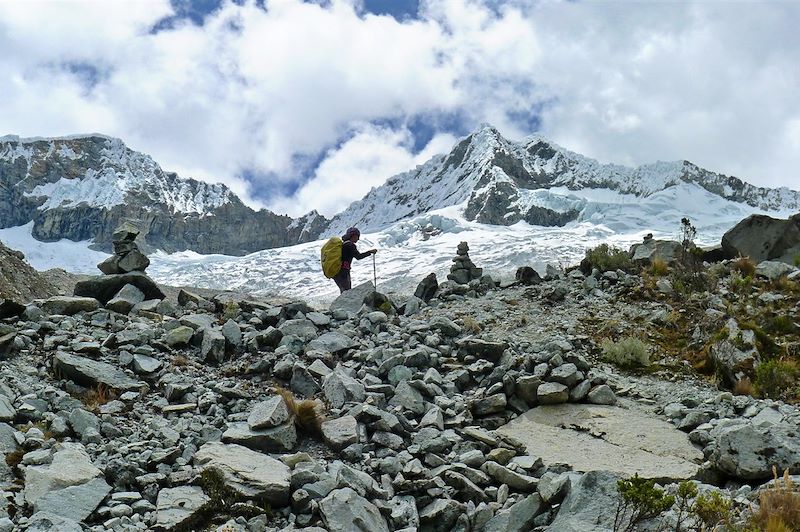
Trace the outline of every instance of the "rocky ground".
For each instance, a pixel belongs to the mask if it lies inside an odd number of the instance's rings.
[[[7,304],[0,325],[0,480],[0,530],[196,530],[255,531],[280,530],[571,531],[612,530],[620,497],[616,481],[635,475],[655,479],[666,493],[677,493],[680,481],[690,478],[698,489],[691,500],[717,491],[730,506],[724,518],[742,526],[759,505],[758,494],[774,471],[800,472],[799,412],[791,386],[778,390],[788,402],[745,394],[744,383],[756,379],[753,369],[772,355],[761,330],[746,324],[784,314],[795,327],[784,328],[774,343],[787,355],[796,356],[798,307],[797,270],[789,267],[776,277],[768,264],[759,266],[746,287],[734,260],[714,266],[714,289],[682,290],[676,278],[652,273],[550,271],[547,280],[522,275],[523,283],[501,288],[485,276],[460,284],[427,279],[414,297],[381,296],[367,283],[345,294],[326,309],[314,309],[300,301],[257,301],[238,295],[179,290],[174,299],[149,300],[129,283],[113,299],[57,296],[14,307]],[[618,342],[629,335],[643,339],[651,364],[624,370],[603,357],[603,340]],[[628,530],[697,530],[706,523],[698,512],[689,517],[676,505]]]

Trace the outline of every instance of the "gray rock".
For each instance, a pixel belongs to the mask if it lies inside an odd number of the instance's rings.
[[[100,302],[96,299],[92,297],[55,296],[43,301],[40,306],[45,313],[53,315],[73,315],[82,312],[91,312],[99,308]]]
[[[753,347],[741,349],[729,340],[723,340],[712,345],[709,351],[709,358],[717,372],[727,386],[732,387],[740,380],[746,377],[752,377],[756,366],[760,363],[760,357],[758,351]]]
[[[499,434],[511,436],[523,442],[529,455],[540,457],[546,463],[567,463],[576,471],[607,470],[627,477],[636,474],[644,478],[671,480],[692,478],[698,473],[703,457],[702,453],[690,443],[686,434],[678,430],[671,424],[636,410],[611,406],[580,404],[561,404],[534,408],[497,430]]]
[[[538,481],[535,477],[518,473],[495,462],[491,461],[486,461],[480,469],[489,475],[500,483],[505,484],[514,489],[527,492],[535,491]]]
[[[195,293],[182,289],[180,289],[177,296],[177,301],[179,305],[185,307],[191,303],[195,305],[199,308],[208,309],[209,307],[213,309],[214,305],[210,301]]]
[[[323,438],[328,445],[337,450],[342,449],[351,444],[358,442],[358,428],[356,419],[350,415],[346,415],[339,418],[326,421],[321,424],[321,429]]]
[[[275,396],[265,401],[257,403],[251,412],[248,418],[248,424],[251,430],[258,430],[275,427],[284,423],[289,420],[290,414],[285,401],[282,396]]]
[[[324,379],[322,389],[327,399],[334,408],[340,408],[347,402],[361,402],[365,400],[366,394],[363,384],[343,372],[337,368],[334,372]]]
[[[493,518],[488,521],[483,529],[483,532],[525,532],[530,531],[533,527],[534,518],[540,513],[543,507],[542,500],[538,494],[533,494],[525,498],[506,509],[500,510]]]
[[[292,335],[300,338],[307,342],[312,340],[318,336],[318,332],[317,328],[312,321],[305,319],[292,319],[284,321],[284,323],[280,325],[279,329],[283,336],[287,336]]]
[[[795,271],[795,267],[784,262],[768,260],[770,261],[763,261],[758,264],[756,268],[755,274],[759,276],[764,277],[772,281],[778,279],[783,276],[785,276]]]
[[[549,378],[553,381],[566,385],[568,387],[574,386],[583,376],[579,373],[575,364],[570,363],[566,363],[554,368],[551,372]]]
[[[746,480],[758,480],[771,478],[773,465],[781,472],[786,469],[795,470],[800,468],[800,439],[796,426],[782,424],[763,427],[757,427],[750,423],[724,427],[711,433],[716,443],[711,459],[712,464],[721,471],[729,475]]]
[[[147,257],[137,249],[133,249],[117,260],[117,266],[121,273],[138,272],[144,272],[150,264],[148,257]]]
[[[54,373],[68,379],[85,386],[94,386],[101,384],[116,390],[129,391],[140,391],[147,388],[146,384],[132,378],[112,365],[58,351],[53,360]]]
[[[159,370],[162,366],[162,362],[155,358],[139,354],[133,354],[133,368],[135,373],[142,375],[147,375],[152,374]]]
[[[0,394],[0,421],[5,422],[13,422],[16,416],[16,410],[13,406],[10,400],[4,395]]]
[[[506,395],[503,393],[499,393],[475,401],[472,405],[472,411],[477,416],[484,416],[504,411],[506,407],[507,403]]]
[[[551,524],[545,529],[549,532],[607,532],[614,529],[614,510],[618,504],[619,499],[617,485],[619,477],[606,471],[591,471],[580,477],[577,481],[573,481],[569,492],[560,507],[558,514]]]
[[[537,396],[539,403],[544,405],[564,403],[569,399],[569,391],[566,385],[553,382],[545,382],[538,387],[537,392]]]
[[[328,530],[352,531],[359,530],[374,532],[389,532],[389,527],[377,507],[348,487],[333,491],[320,501],[319,506],[321,516]]]
[[[100,425],[100,419],[92,413],[80,408],[76,408],[71,411],[69,415],[69,422],[76,434],[82,437],[86,434],[89,429],[93,429],[95,431],[99,431]]]
[[[235,444],[225,444],[217,442],[210,442],[203,445],[194,456],[194,462],[204,470],[212,470],[221,475],[227,486],[242,496],[259,500],[265,500],[277,507],[285,506],[289,503],[290,487],[290,469],[281,462],[263,454]]]
[[[777,260],[788,263],[792,262],[793,255],[800,252],[800,217],[795,215],[787,219],[776,219],[766,215],[754,214],[744,219],[724,234],[721,242],[723,250],[728,257],[746,256],[758,263],[767,260]]]
[[[164,339],[166,344],[171,347],[178,347],[186,345],[190,342],[194,333],[194,329],[185,325],[181,325],[167,332]]]
[[[128,314],[136,304],[143,302],[146,299],[144,293],[135,286],[130,284],[127,284],[105,305],[107,309],[123,314]]]
[[[571,484],[570,475],[565,473],[559,474],[547,472],[540,478],[537,486],[537,490],[543,501],[548,504],[556,504],[561,502],[569,490]]]
[[[28,466],[25,471],[25,499],[28,504],[35,504],[40,498],[53,491],[82,484],[102,475],[102,471],[93,465],[83,446],[76,443],[61,443],[59,449],[54,452],[51,464],[35,466]]]
[[[451,337],[459,336],[462,330],[460,326],[445,316],[437,315],[430,320],[429,325],[431,329],[439,331],[446,336]]]
[[[327,332],[312,340],[307,345],[306,351],[313,350],[338,355],[347,351],[357,346],[357,342],[348,336],[336,331]]]
[[[45,512],[39,512],[31,516],[25,528],[26,532],[82,532],[83,528],[79,523],[73,520]]]
[[[355,315],[360,309],[364,302],[364,298],[375,291],[375,285],[370,281],[358,285],[349,290],[344,292],[333,301],[329,308],[331,312],[340,311],[350,315]]]
[[[430,530],[436,532],[449,532],[459,517],[466,511],[463,505],[457,501],[450,499],[439,498],[430,503],[419,511],[420,522],[423,530]]]
[[[490,361],[497,362],[508,347],[508,342],[489,341],[476,338],[466,338],[456,342],[456,344],[463,353],[469,355],[473,355]]]
[[[607,385],[603,384],[595,387],[588,393],[587,398],[590,403],[601,405],[612,405],[616,404],[617,400],[616,396],[611,388]]]
[[[84,483],[50,491],[35,500],[34,507],[34,512],[44,512],[80,522],[86,520],[95,510],[110,492],[111,488],[103,478],[94,478]]]
[[[255,450],[269,452],[283,452],[293,450],[297,443],[297,433],[294,421],[290,421],[274,427],[257,430],[253,430],[245,422],[237,422],[229,423],[227,429],[222,436],[222,442],[236,444]]]
[[[112,275],[105,275],[95,276],[85,280],[80,281],[75,285],[74,292],[74,296],[82,296],[91,297],[99,300],[101,304],[105,304],[115,296],[127,283],[135,286],[145,294],[145,299],[156,299],[161,300],[165,298],[165,295],[152,279],[142,272],[134,271],[134,272]]]
[[[235,349],[239,348],[241,346],[243,337],[241,328],[237,322],[229,318],[224,324],[221,331],[226,340],[228,345]]]
[[[163,530],[175,530],[192,524],[210,501],[201,488],[196,486],[181,486],[159,490],[156,505],[156,528]]]
[[[221,331],[213,328],[207,328],[203,330],[203,337],[201,347],[201,354],[202,360],[209,362],[220,363],[225,359],[225,353],[226,341]]]
[[[407,381],[401,381],[397,386],[395,390],[395,394],[390,401],[390,405],[398,405],[418,415],[424,414],[426,410],[425,402],[421,393],[415,388],[409,385]]]
[[[435,273],[430,273],[420,282],[414,292],[414,296],[427,303],[433,298],[438,290],[439,286],[436,275]]]

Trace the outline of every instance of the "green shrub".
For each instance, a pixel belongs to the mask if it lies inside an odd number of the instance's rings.
[[[773,399],[778,399],[791,398],[798,393],[798,377],[800,377],[800,371],[794,362],[774,359],[762,363],[756,368],[755,385],[757,390],[762,396]]]
[[[617,507],[613,531],[618,532],[631,532],[639,529],[638,524],[643,521],[654,518],[672,507],[675,501],[675,497],[667,495],[663,491],[655,487],[655,481],[641,478],[637,474],[633,477],[625,480],[618,480],[617,486],[621,499]]]
[[[223,305],[222,317],[224,320],[235,319],[240,313],[240,309],[239,304],[233,301],[229,301]]]
[[[695,500],[691,512],[704,526],[703,530],[715,530],[720,524],[726,529],[732,528],[732,501],[724,497],[717,491],[713,491],[707,494],[701,494]]]
[[[800,254],[798,254],[793,257],[793,263],[795,267],[800,267]]]
[[[637,338],[629,336],[622,339],[616,342],[607,339],[602,342],[601,346],[603,354],[603,359],[621,367],[635,367],[648,366],[650,363],[649,351],[650,351],[649,345]]]
[[[586,259],[592,267],[602,271],[630,270],[632,267],[632,263],[628,253],[622,249],[611,247],[607,244],[602,244],[594,248],[586,251]]]
[[[766,329],[770,332],[776,334],[791,334],[797,332],[797,327],[791,317],[786,315],[779,315],[769,319]]]

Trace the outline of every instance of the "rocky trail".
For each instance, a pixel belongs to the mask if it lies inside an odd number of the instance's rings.
[[[717,492],[727,504],[726,520],[743,530],[774,470],[800,473],[800,414],[790,385],[784,401],[743,394],[743,381],[755,377],[753,360],[768,360],[767,340],[747,323],[765,316],[788,315],[790,324],[774,342],[790,355],[796,355],[800,271],[789,266],[776,276],[768,260],[743,284],[736,260],[707,266],[716,288],[681,292],[676,281],[640,268],[636,274],[617,269],[549,270],[545,279],[521,268],[517,283],[500,287],[469,261],[466,244],[459,246],[450,281],[426,277],[413,296],[379,294],[366,282],[319,310],[301,301],[257,301],[242,295],[179,290],[173,299],[145,275],[146,257],[135,255],[134,232],[115,234],[115,255],[103,264],[106,275],[80,280],[73,296],[52,296],[21,304],[5,299],[0,307],[0,480],[0,531],[161,530],[275,531],[584,531],[625,530],[614,522],[620,499],[616,481],[635,475],[656,480],[665,493],[676,494],[682,481],[693,480],[695,501]],[[699,512],[688,516],[676,504],[626,530],[698,530],[707,524]],[[649,364],[625,369],[609,353],[627,337],[641,338]]]

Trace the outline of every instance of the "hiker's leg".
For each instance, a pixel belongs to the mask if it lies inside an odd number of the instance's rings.
[[[333,281],[334,280],[341,293],[351,288],[350,283],[350,275],[349,270],[342,269],[337,275],[333,277]]]

